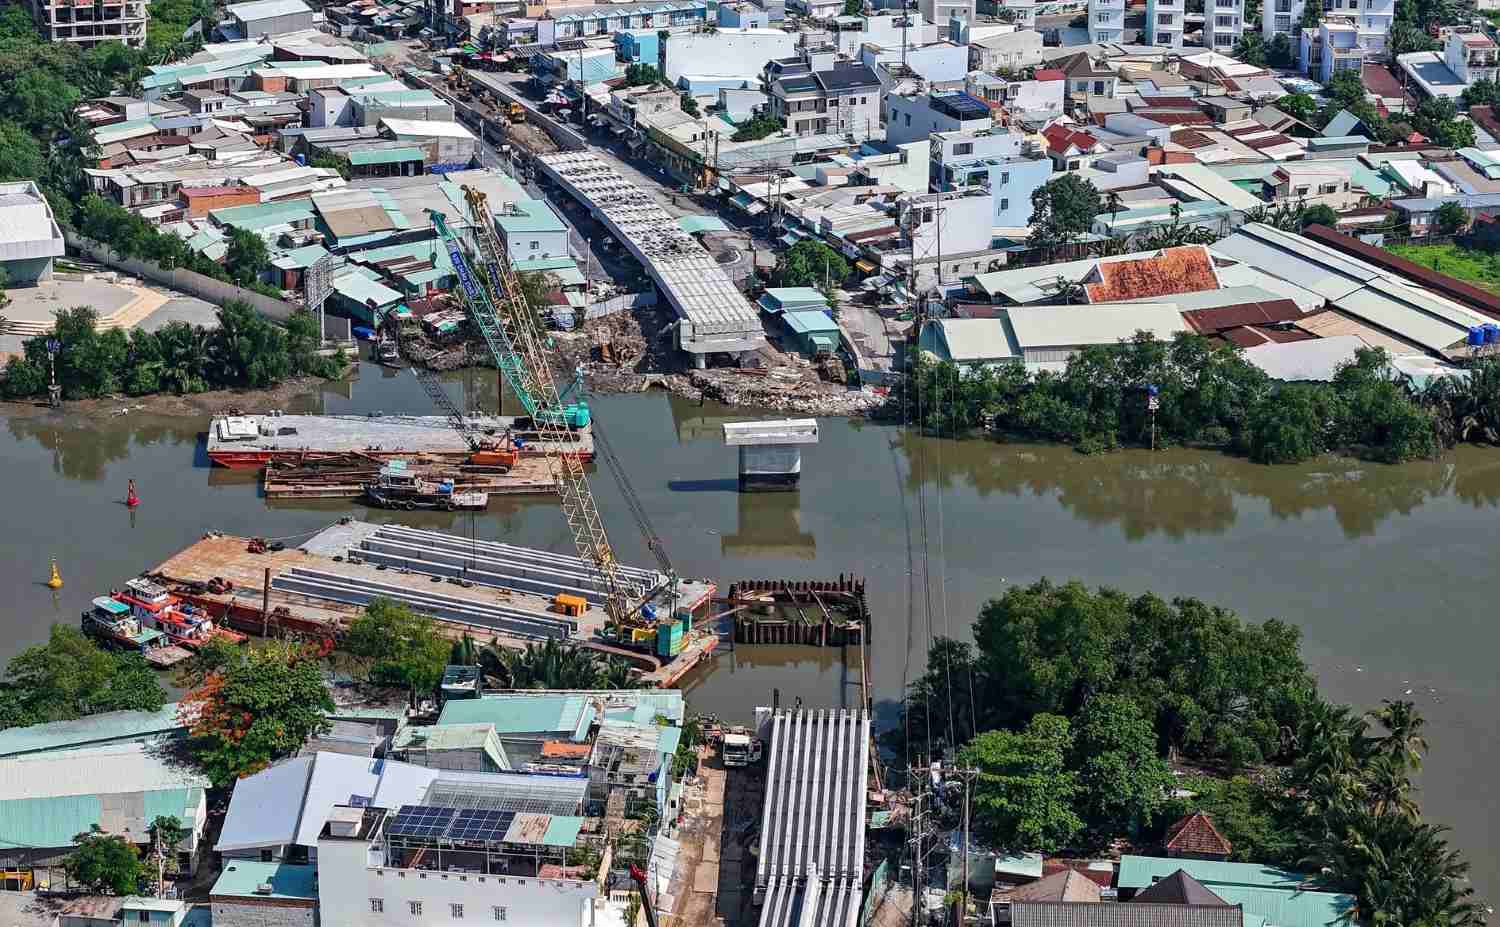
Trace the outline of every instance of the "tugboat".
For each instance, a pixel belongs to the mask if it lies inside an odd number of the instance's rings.
[[[128,651],[144,654],[153,649],[166,644],[166,635],[160,631],[143,627],[140,621],[133,617],[130,606],[111,597],[100,596],[93,599],[91,609],[82,613],[82,630],[109,646]]]
[[[384,366],[398,369],[402,366],[399,348],[395,341],[382,336],[376,347],[376,356],[379,363]]]
[[[210,640],[219,639],[236,644],[243,643],[248,639],[246,635],[226,628],[216,626],[205,610],[182,601],[161,586],[144,579],[137,578],[127,581],[125,590],[114,594],[114,598],[130,607],[133,616],[146,627],[162,632],[172,644],[194,650]]]
[[[488,504],[488,494],[483,492],[456,492],[453,479],[427,480],[408,470],[405,461],[396,460],[381,468],[376,481],[363,484],[362,489],[367,499],[376,507],[410,510],[420,509],[455,510],[484,510]]]

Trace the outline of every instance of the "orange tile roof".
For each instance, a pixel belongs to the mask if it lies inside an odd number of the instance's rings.
[[[1210,816],[1199,810],[1178,821],[1168,830],[1164,845],[1170,851],[1200,855],[1230,856],[1232,845],[1215,827]]]
[[[1206,246],[1190,245],[1166,249],[1151,257],[1114,262],[1102,262],[1096,266],[1095,273],[1100,279],[1085,286],[1089,301],[1094,303],[1146,298],[1219,289],[1219,284]]]
[[[1086,131],[1075,131],[1059,123],[1055,123],[1042,133],[1047,140],[1049,149],[1060,154],[1065,152],[1071,147],[1076,146],[1081,152],[1089,152],[1099,144],[1098,139]]]
[[[542,748],[542,756],[548,758],[567,758],[586,757],[590,752],[591,747],[587,744],[575,744],[558,741],[546,741]]]

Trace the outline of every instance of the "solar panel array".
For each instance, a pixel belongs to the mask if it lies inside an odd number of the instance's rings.
[[[440,838],[445,836],[457,813],[456,809],[426,806],[404,805],[399,810],[395,818],[386,828],[386,833],[390,836],[430,839]]]
[[[464,809],[423,805],[406,805],[401,807],[386,829],[387,836],[459,843],[502,843],[518,812],[481,809]]]

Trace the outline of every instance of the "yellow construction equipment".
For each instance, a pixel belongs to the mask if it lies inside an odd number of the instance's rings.
[[[527,122],[525,109],[519,102],[511,102],[507,109],[507,114],[509,121],[513,124],[521,124]]]

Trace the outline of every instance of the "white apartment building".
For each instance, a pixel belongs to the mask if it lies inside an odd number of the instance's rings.
[[[1330,15],[1344,17],[1354,25],[1357,31],[1359,44],[1367,53],[1382,54],[1387,46],[1387,38],[1395,13],[1395,0],[1325,0],[1325,12]]]
[[[1244,31],[1243,0],[1205,0],[1205,12],[1204,43],[1207,48],[1227,54],[1232,50]]]
[[[1296,24],[1301,20],[1306,0],[1264,0],[1262,8],[1262,32],[1265,42],[1269,45],[1278,34],[1285,35],[1291,38]]]
[[[1185,27],[1185,0],[1147,0],[1144,36],[1145,44],[1170,48],[1181,48],[1183,43],[1183,34]]]
[[[1444,52],[1445,63],[1464,85],[1470,85],[1480,80],[1496,81],[1497,77],[1497,67],[1500,63],[1500,53],[1494,40],[1482,33],[1452,33],[1448,38]]]
[[[1123,41],[1126,4],[1125,0],[1088,0],[1088,28],[1090,43],[1117,43]]]

